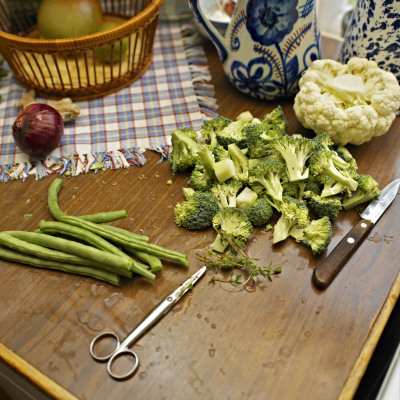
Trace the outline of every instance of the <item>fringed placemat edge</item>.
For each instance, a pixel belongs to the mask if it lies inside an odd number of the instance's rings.
[[[52,158],[31,160],[14,164],[0,165],[0,184],[15,180],[25,181],[29,176],[34,176],[37,181],[50,175],[57,174],[69,177],[77,176],[92,171],[96,172],[108,169],[114,170],[134,166],[143,166],[147,160],[143,153],[147,150],[155,151],[160,154],[160,162],[167,160],[172,149],[170,144],[166,143],[146,148],[125,148],[118,150],[86,154],[77,154]],[[204,53],[199,41],[199,34],[192,23],[182,24],[182,34],[184,49],[192,78],[193,87],[204,121],[211,119],[217,116],[218,105],[214,95],[214,90]]]

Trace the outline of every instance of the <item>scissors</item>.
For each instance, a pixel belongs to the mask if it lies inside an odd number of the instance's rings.
[[[206,271],[206,266],[203,266],[176,289],[164,298],[144,319],[121,343],[118,335],[113,332],[102,332],[93,339],[90,345],[90,353],[93,358],[98,361],[108,361],[107,366],[107,371],[110,376],[115,379],[120,380],[127,378],[135,372],[139,364],[139,356],[132,350],[128,348],[145,333],[173,307],[187,291],[193,287],[193,286]],[[100,341],[106,337],[110,337],[114,339],[116,343],[115,349],[110,353],[104,356],[96,354],[95,347]],[[133,366],[127,370],[127,372],[121,374],[113,371],[113,366],[118,358],[123,356],[133,358]]]

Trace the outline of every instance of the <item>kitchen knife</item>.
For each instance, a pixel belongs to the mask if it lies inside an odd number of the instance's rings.
[[[372,229],[380,217],[392,202],[396,196],[400,185],[400,178],[393,181],[382,190],[380,197],[372,201],[361,215],[361,219],[338,244],[321,264],[314,268],[312,280],[318,288],[323,289],[329,285],[340,271],[348,260]]]

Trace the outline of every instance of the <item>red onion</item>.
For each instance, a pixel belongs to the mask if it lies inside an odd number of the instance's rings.
[[[13,125],[13,135],[16,145],[24,152],[31,156],[42,157],[46,156],[59,146],[64,130],[64,124],[61,115],[52,107],[46,104],[40,103],[35,103],[29,105],[19,113]]]

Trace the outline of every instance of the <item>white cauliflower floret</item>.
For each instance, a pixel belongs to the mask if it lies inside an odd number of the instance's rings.
[[[395,76],[391,73],[383,70],[378,67],[376,62],[363,58],[353,57],[346,65],[333,60],[315,60],[303,75],[299,82],[299,91],[295,98],[294,105],[295,114],[304,127],[312,130],[317,134],[326,133],[330,135],[334,143],[342,145],[351,144],[359,145],[368,141],[373,137],[385,134],[389,129],[400,106],[400,87]]]

